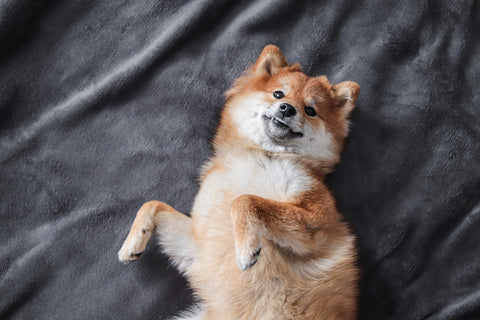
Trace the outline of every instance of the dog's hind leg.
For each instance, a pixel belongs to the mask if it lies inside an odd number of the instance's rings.
[[[118,253],[118,257],[121,262],[128,262],[138,259],[145,250],[147,244],[156,229],[162,250],[170,257],[173,264],[182,272],[186,272],[189,267],[195,258],[195,244],[192,233],[191,219],[187,216],[177,211],[167,204],[159,201],[149,201],[142,206],[138,212],[127,237]]]

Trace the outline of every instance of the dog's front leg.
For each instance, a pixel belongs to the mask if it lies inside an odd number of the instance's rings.
[[[328,213],[329,207],[320,205],[314,208],[306,209],[291,203],[281,202],[251,195],[242,195],[231,204],[231,215],[235,241],[235,247],[237,263],[242,271],[246,270],[255,264],[260,254],[263,239],[270,240],[279,247],[292,254],[301,256],[315,254],[321,250],[323,241],[328,237],[330,232],[323,227],[327,221],[335,216]]]
[[[195,245],[192,233],[191,220],[189,217],[177,211],[167,204],[159,201],[149,201],[142,206],[137,214],[130,231],[119,252],[118,257],[121,262],[128,262],[138,259],[145,250],[147,244],[156,228],[162,249],[166,253],[181,272],[186,272],[188,268],[193,262],[195,253]]]

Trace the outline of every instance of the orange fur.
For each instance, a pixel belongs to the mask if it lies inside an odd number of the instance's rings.
[[[257,61],[227,92],[227,102],[214,141],[215,154],[203,168],[201,188],[195,200],[190,219],[162,202],[154,201],[146,203],[139,211],[128,236],[119,252],[119,259],[125,262],[138,259],[156,227],[161,246],[181,272],[185,274],[203,304],[197,312],[178,319],[324,319],[356,319],[358,269],[355,262],[356,251],[354,237],[336,209],[335,201],[323,182],[324,177],[338,161],[348,130],[348,115],[354,106],[359,92],[358,84],[348,81],[332,86],[324,76],[313,78],[306,76],[298,64],[289,65],[279,48],[269,45],[263,50]],[[271,95],[276,91],[281,91],[282,97]],[[315,108],[315,116],[307,107]],[[283,111],[288,106],[290,113]]]

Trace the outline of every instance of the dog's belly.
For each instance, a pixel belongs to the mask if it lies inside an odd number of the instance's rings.
[[[251,308],[270,305],[269,314],[264,313],[265,319],[284,319],[277,314],[270,314],[272,305],[279,298],[283,300],[286,294],[282,285],[277,286],[273,291],[271,280],[280,276],[273,274],[259,275],[264,272],[268,273],[266,265],[271,263],[276,264],[278,259],[282,259],[279,253],[274,251],[267,242],[262,249],[262,259],[249,271],[241,272],[235,261],[235,255],[233,233],[230,217],[230,204],[239,196],[245,194],[255,195],[279,201],[293,201],[311,188],[314,182],[302,165],[293,161],[285,159],[281,160],[263,157],[246,156],[242,157],[224,159],[221,166],[214,165],[204,178],[201,188],[196,198],[192,213],[194,233],[198,246],[198,261],[189,273],[189,277],[197,294],[211,305],[215,305],[223,314],[223,319],[236,319],[238,314],[245,314],[245,304],[250,305],[242,296],[252,297],[252,281],[254,281],[255,293],[264,292],[251,302]]]

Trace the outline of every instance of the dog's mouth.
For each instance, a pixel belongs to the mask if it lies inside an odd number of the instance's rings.
[[[303,133],[293,131],[290,125],[284,120],[274,116],[263,115],[264,126],[265,132],[270,139],[277,142],[281,142],[287,139],[295,138],[299,138],[303,136]]]

